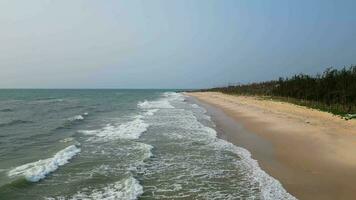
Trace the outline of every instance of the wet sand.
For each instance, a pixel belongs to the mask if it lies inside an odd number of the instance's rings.
[[[262,100],[255,97],[235,96],[209,92],[191,93],[186,94],[198,99],[200,104],[206,108],[217,125],[220,137],[249,150],[260,165],[266,172],[280,181],[287,191],[299,199],[327,200],[344,199],[356,199],[356,120],[345,121],[339,117],[323,112],[287,103],[268,100]]]

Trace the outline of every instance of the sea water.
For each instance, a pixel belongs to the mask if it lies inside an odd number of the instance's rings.
[[[185,95],[174,91],[152,90],[0,90],[0,199],[46,199],[50,200],[81,199],[105,199],[109,200],[120,199],[289,199],[296,199],[286,192],[279,182],[264,172],[252,158],[248,151],[218,138],[214,123],[206,113],[205,109],[188,101]]]

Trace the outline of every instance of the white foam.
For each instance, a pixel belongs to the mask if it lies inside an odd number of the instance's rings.
[[[212,137],[216,138],[217,136],[217,132],[215,131],[216,130],[207,126],[202,125],[202,129],[210,136],[208,137]]]
[[[51,103],[58,102],[62,102],[65,100],[63,99],[39,99],[34,102],[45,103]]]
[[[196,122],[202,125],[201,130],[205,132],[210,138],[215,138],[214,142],[210,143],[211,145],[220,150],[226,150],[234,153],[242,159],[238,162],[242,163],[249,170],[249,174],[250,180],[256,181],[259,185],[261,192],[261,198],[268,200],[296,200],[296,198],[287,192],[283,187],[279,181],[275,179],[260,168],[258,162],[251,157],[251,153],[247,150],[241,147],[236,146],[230,142],[220,139],[216,137],[217,133],[215,129],[203,125],[198,121]]]
[[[151,151],[153,148],[154,147],[148,144],[142,143],[138,143],[138,144],[142,149],[144,151],[142,160],[144,161],[145,160],[153,156],[152,152]]]
[[[258,182],[261,193],[261,198],[268,200],[296,200],[296,198],[287,192],[283,187],[280,182],[269,175],[264,171],[260,167],[257,161],[251,157],[251,153],[247,150],[243,148],[236,146],[231,143],[221,139],[217,139],[214,145],[215,147],[229,151],[234,153],[240,157],[241,159],[239,162],[243,163],[249,171],[250,173],[248,174],[251,180]]]
[[[78,115],[74,116],[68,119],[70,121],[84,120],[83,119],[85,118],[81,115]]]
[[[150,116],[154,115],[158,110],[159,109],[152,109],[148,110],[145,114],[145,115]]]
[[[137,180],[132,177],[129,177],[129,178],[113,183],[106,185],[106,186],[99,189],[95,189],[91,190],[90,188],[86,188],[76,194],[68,199],[71,200],[114,200],[118,199],[127,200],[136,200],[143,192],[143,188],[139,183]],[[59,199],[63,200],[67,199],[64,197],[59,197],[55,198],[47,198],[45,199],[52,200]],[[86,192],[88,191],[92,191],[90,193]]]
[[[163,98],[153,101],[148,101],[146,100],[142,102],[139,102],[137,106],[142,109],[171,109],[175,107],[170,104],[170,101],[184,101],[185,98],[184,97],[182,94],[174,92],[166,92],[162,94]]]
[[[144,100],[146,101],[140,102],[138,103],[138,107],[144,109],[150,109],[157,108],[155,109],[160,108],[167,109],[174,108],[169,102],[169,101],[165,99],[161,99],[161,100],[154,101],[150,101]]]
[[[87,130],[77,131],[86,135],[91,135],[94,137],[89,140],[96,141],[107,141],[119,139],[138,139],[141,135],[142,133],[146,131],[149,126],[149,125],[142,120],[142,116],[138,116],[133,120],[125,123],[118,126],[110,125],[112,124],[107,124],[104,128],[97,130]]]
[[[200,106],[196,104],[191,104],[191,106],[195,109],[199,110],[200,112],[204,114],[207,113],[207,110],[201,106]],[[210,116],[206,115],[204,115],[208,117]]]
[[[61,166],[67,164],[71,158],[72,158],[81,151],[79,147],[78,149],[75,145],[72,145],[56,153],[53,157],[46,159],[22,165],[15,168],[8,172],[9,177],[24,176],[28,181],[35,182],[36,182],[46,177],[46,175],[56,170]]]
[[[237,163],[244,166],[248,172],[249,180],[258,183],[260,190],[260,199],[275,200],[293,200],[297,199],[287,192],[283,187],[280,182],[269,175],[261,169],[257,161],[252,158],[250,152],[244,148],[238,147],[231,143],[221,139],[217,138],[217,133],[215,129],[211,128],[200,123],[197,119],[192,113],[187,112],[182,115],[182,119],[178,120],[181,122],[184,122],[184,128],[192,130],[188,132],[195,133],[190,137],[194,137],[195,140],[202,136],[202,140],[206,142],[214,148],[219,151],[229,151],[237,155],[240,159]],[[171,102],[176,101],[180,101],[181,103],[184,98],[183,94],[174,93],[165,93],[166,98]],[[194,104],[190,106],[194,109],[201,108],[199,105]],[[209,116],[203,113],[203,117]],[[177,126],[183,126],[178,124],[177,124]]]
[[[195,104],[190,105],[194,108],[199,108],[201,107],[196,104]]]
[[[170,100],[173,101],[183,101],[185,100],[185,96],[183,94],[175,92],[166,92],[162,95],[164,96]]]
[[[65,143],[73,141],[75,139],[72,137],[67,137],[69,138],[65,138],[59,141]]]

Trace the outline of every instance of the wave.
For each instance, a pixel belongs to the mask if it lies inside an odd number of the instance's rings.
[[[74,116],[70,118],[68,118],[68,121],[72,122],[75,121],[84,120],[84,117],[81,115],[78,115]]]
[[[61,109],[63,110],[72,110],[76,109],[85,108],[85,106],[83,105],[73,105],[75,106],[71,106],[63,108]]]
[[[170,109],[175,107],[171,105],[170,101],[185,101],[185,99],[183,95],[179,93],[173,92],[164,92],[162,96],[164,97],[160,99],[153,101],[147,101],[147,100],[138,103],[138,107],[142,109]]]
[[[6,171],[8,170],[6,169],[1,169],[0,167],[0,173]]]
[[[14,109],[6,108],[5,109],[1,109],[0,112],[12,112],[13,110]]]
[[[153,146],[145,143],[137,143],[137,144],[143,151],[142,161],[144,161],[153,156],[152,152]]]
[[[247,150],[222,139],[217,138],[217,134],[216,130],[205,125],[200,122],[194,113],[198,114],[200,116],[207,116],[198,105],[193,105],[188,106],[188,110],[182,111],[178,110],[166,112],[169,113],[175,113],[171,121],[166,121],[170,124],[169,126],[177,127],[185,129],[184,131],[180,131],[176,134],[169,134],[168,137],[172,137],[174,139],[183,139],[183,138],[191,140],[191,145],[197,145],[201,147],[206,145],[207,149],[211,150],[212,149],[225,154],[229,152],[238,157],[236,161],[236,167],[248,173],[243,173],[247,176],[248,184],[257,185],[259,186],[259,195],[261,199],[268,199],[272,200],[276,199],[291,200],[297,199],[294,197],[285,190],[279,181],[275,179],[260,168],[258,162],[251,157],[251,153]],[[168,100],[178,106],[179,102],[184,103],[184,95],[176,93],[177,94],[167,93],[165,95]],[[199,111],[197,112],[191,112],[191,110]],[[181,105],[186,108],[188,105]]]
[[[143,195],[143,188],[139,183],[139,181],[132,177],[129,177],[129,178],[109,184],[99,189],[92,189],[86,188],[81,191],[77,192],[78,193],[73,196],[67,199],[72,200],[84,200],[82,199],[89,200],[112,200],[117,199],[134,200],[138,198],[142,193]],[[59,199],[64,200],[67,198],[63,197],[58,197],[56,198],[50,197],[45,199],[50,200],[54,200]],[[91,191],[90,193],[87,191]]]
[[[140,137],[142,133],[146,131],[149,126],[149,125],[142,120],[142,116],[137,116],[134,120],[127,122],[118,126],[110,125],[112,124],[107,124],[104,128],[97,130],[85,130],[77,131],[80,133],[93,136],[93,137],[88,140],[95,141],[107,141],[119,139],[137,139]]]
[[[56,128],[55,129],[55,130],[68,129],[73,125],[74,125],[81,121],[85,119],[84,115],[85,116],[89,115],[88,114],[87,112],[80,115],[76,115],[67,119],[66,120],[63,124]]]
[[[251,153],[247,150],[241,147],[236,146],[233,144],[225,140],[217,138],[217,133],[215,129],[209,127],[204,125],[197,121],[198,124],[202,126],[201,129],[211,138],[215,141],[210,143],[214,148],[231,152],[237,155],[241,160],[238,162],[242,163],[249,172],[250,180],[256,181],[260,187],[261,195],[261,199],[268,199],[272,200],[276,199],[291,200],[295,200],[296,198],[288,193],[283,187],[279,181],[275,179],[260,168],[258,161],[251,157]],[[199,105],[193,104],[195,108],[201,108]],[[203,116],[207,116],[205,113]]]
[[[206,109],[196,104],[191,104],[191,107],[197,112],[199,112],[206,115],[202,115],[202,118],[208,121],[211,121],[211,116],[207,115],[206,116],[207,111]],[[214,123],[213,125],[215,126]]]
[[[172,101],[185,101],[185,99],[184,95],[180,94],[182,93],[172,92],[166,92],[162,95]]]
[[[71,145],[60,151],[56,153],[53,157],[22,165],[15,168],[10,171],[9,171],[8,175],[9,177],[13,177],[24,176],[26,180],[32,182],[36,182],[40,180],[45,178],[46,176],[47,175],[53,172],[59,168],[59,167],[69,163],[70,158],[71,159],[81,151],[82,150],[74,145]]]
[[[0,128],[1,127],[11,126],[21,124],[33,123],[33,121],[21,120],[12,120],[12,121],[5,123],[0,124]]]
[[[37,100],[36,98],[34,102],[39,103],[51,103],[64,102],[64,99],[52,98],[38,98]]]
[[[147,116],[151,116],[155,114],[158,110],[159,109],[152,109],[148,110],[145,114]]]
[[[138,107],[143,109],[164,108],[168,109],[170,108],[174,108],[169,102],[168,100],[164,99],[155,101],[150,101],[144,100],[146,101],[140,102],[138,103]]]
[[[86,112],[81,115],[76,115],[67,119],[67,120],[71,122],[83,120],[86,118],[83,116],[88,116],[89,114],[90,113]]]
[[[67,137],[69,138],[65,138],[61,140],[60,141],[60,142],[65,143],[71,142],[75,140],[74,139],[73,137]]]
[[[200,108],[199,105],[195,104],[190,105],[194,108],[200,109],[198,108]]]
[[[261,193],[262,199],[275,200],[275,199],[292,200],[296,200],[296,198],[287,192],[283,187],[279,181],[275,179],[260,168],[258,161],[251,157],[251,153],[247,150],[241,147],[236,146],[231,143],[221,139],[217,139],[214,145],[218,148],[226,150],[236,154],[241,160],[239,162],[243,163],[250,173],[249,174],[250,180],[254,180],[254,181],[258,182]]]
[[[36,98],[34,99],[40,101],[45,100],[57,100],[57,98],[51,97],[45,97],[41,98]]]

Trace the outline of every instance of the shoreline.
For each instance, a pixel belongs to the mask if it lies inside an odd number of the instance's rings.
[[[185,93],[197,100],[202,106],[206,108],[217,126],[219,137],[244,148],[251,152],[253,158],[257,160],[262,169],[281,182],[284,188],[295,197],[299,199],[354,199],[356,195],[356,124],[354,120],[346,121],[327,113],[287,103],[267,100],[260,100],[254,97],[235,96],[211,92]]]

